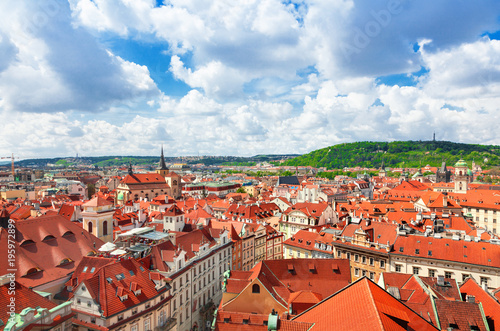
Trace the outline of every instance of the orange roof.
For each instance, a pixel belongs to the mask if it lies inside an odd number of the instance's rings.
[[[494,327],[489,329],[500,330],[500,304],[492,295],[487,292],[479,285],[476,282],[473,278],[468,278],[460,287],[460,291],[464,296],[471,295],[475,297],[475,302],[479,302],[482,304],[485,315],[487,319],[491,321]]]
[[[157,290],[154,283],[150,278],[150,272],[142,267],[135,259],[125,259],[127,260],[117,261],[114,263],[105,265],[95,272],[92,277],[81,282],[80,284],[85,284],[90,295],[98,305],[99,303],[102,316],[107,317],[114,315],[141,303],[153,299],[166,289]],[[132,291],[131,289],[133,282],[140,289],[139,293]],[[128,297],[123,301],[119,298],[120,294]]]
[[[108,200],[103,198],[99,196],[96,196],[96,197],[90,200],[82,205],[84,207],[95,207],[112,205],[114,204]]]
[[[131,175],[130,174],[123,178],[122,183],[129,184],[138,184],[155,183],[159,183],[163,184],[164,183],[166,184],[165,178],[159,174],[154,173],[140,174],[135,174],[135,173]]]
[[[438,238],[413,235],[407,236],[399,236],[395,241],[392,254],[400,255],[413,256],[423,258],[430,258],[438,260],[456,261],[457,262],[496,267],[500,266],[500,245],[495,245],[488,242],[482,242],[455,240],[444,238]]]
[[[406,330],[410,329],[417,330],[439,330],[433,326],[409,308],[392,296],[366,277],[363,277],[354,283],[346,287],[334,294],[292,319],[293,321],[308,322],[314,322],[314,329],[321,330],[329,330],[333,326],[339,330]],[[338,309],[338,307],[347,307],[350,309]]]
[[[22,285],[34,287],[43,284],[65,277],[75,270],[77,264],[89,253],[94,252],[103,244],[102,240],[90,234],[79,226],[59,215],[50,215],[15,222],[17,231],[15,243],[16,247],[16,261],[18,265],[16,278]],[[7,259],[3,259],[0,263],[0,274],[6,274],[9,268]],[[7,230],[2,228],[0,232],[0,241],[7,241]],[[0,255],[7,256],[7,245],[1,245],[0,250]]]
[[[0,304],[4,307],[9,307],[11,296],[12,298],[12,290],[15,294],[15,304],[10,308],[5,308],[0,310],[0,320],[4,322],[2,329],[8,321],[10,316],[7,312],[8,310],[13,309],[16,314],[20,314],[24,309],[29,307],[34,308],[38,306],[42,308],[53,309],[58,305],[43,297],[37,293],[16,281],[15,281],[12,288],[9,287],[12,286],[8,283],[4,285],[0,286]]]

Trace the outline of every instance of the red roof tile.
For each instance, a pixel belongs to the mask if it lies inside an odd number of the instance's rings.
[[[407,330],[410,328],[414,330],[438,330],[409,308],[386,292],[381,288],[370,280],[364,277],[327,298],[303,313],[292,319],[293,321],[308,322],[314,322],[314,329],[323,330],[329,330],[333,326],[339,330]],[[339,307],[349,307],[349,309],[339,309]]]
[[[16,278],[22,285],[34,287],[43,284],[65,277],[75,270],[76,266],[84,256],[96,251],[103,243],[102,241],[75,224],[58,215],[21,220],[15,223],[17,229],[15,242],[16,246],[17,261],[19,266],[16,273]],[[0,274],[6,274],[9,268],[7,259],[1,259],[0,264]],[[2,228],[0,232],[0,241],[7,242],[7,230]],[[0,255],[7,256],[7,245],[0,245]]]

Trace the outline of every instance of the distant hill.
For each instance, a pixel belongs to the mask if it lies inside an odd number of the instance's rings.
[[[59,158],[27,159],[15,162],[15,166],[42,167],[51,164],[62,167],[69,167],[81,165],[91,165],[101,167],[114,167],[127,165],[130,163],[133,165],[156,166],[159,161],[159,156],[155,157],[147,156],[101,156],[97,157],[85,157],[73,158],[75,157]],[[275,160],[289,159],[300,155],[301,154],[279,155],[274,154],[272,155],[259,155],[248,157],[224,156],[198,157],[187,157],[183,158],[165,157],[166,162],[171,163],[182,163],[194,164],[217,165],[252,166],[259,162],[267,162]],[[6,161],[4,166],[10,165],[10,161]]]
[[[456,143],[445,141],[396,141],[394,142],[361,142],[340,144],[313,151],[307,154],[285,161],[282,165],[293,166],[301,166],[324,167],[331,169],[341,169],[345,167],[356,167],[379,168],[383,162],[386,167],[408,167],[412,168],[423,167],[428,164],[432,166],[440,166],[443,160],[452,167],[461,157],[470,164],[473,160],[483,168],[487,168],[500,165],[500,146]]]

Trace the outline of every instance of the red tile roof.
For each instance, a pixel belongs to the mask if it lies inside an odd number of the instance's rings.
[[[127,259],[103,266],[92,277],[85,280],[79,284],[85,284],[91,297],[100,307],[102,316],[108,317],[130,308],[142,302],[150,300],[166,290],[165,288],[160,292],[156,290],[155,284],[150,278],[150,272],[142,267],[135,259]],[[140,288],[140,293],[135,293],[131,289],[132,283],[136,283]],[[125,295],[128,297],[122,301],[119,297],[121,293],[121,297]],[[123,277],[118,278],[119,274]]]
[[[64,217],[66,219],[70,221],[75,211],[75,206],[69,204],[63,203],[60,208],[58,214]]]
[[[135,173],[131,175],[130,174],[125,177],[122,179],[122,183],[129,184],[154,183],[164,183],[166,184],[165,178],[159,174],[154,173],[140,174],[135,174]]]
[[[330,330],[332,326],[339,330],[406,330],[410,329],[417,330],[438,330],[433,326],[413,311],[370,280],[364,277],[327,298],[291,320],[295,321],[306,322],[314,322],[314,330]],[[339,309],[339,307],[348,307],[348,309]]]
[[[104,206],[113,205],[113,203],[99,196],[96,196],[96,197],[90,200],[82,205],[84,207],[97,207]]]
[[[216,326],[215,330],[220,331],[232,331],[236,330],[240,331],[268,331],[268,326],[269,315],[265,314],[252,314],[233,312],[219,312],[216,317]],[[292,321],[284,319],[279,319],[277,325],[277,331],[304,331],[315,330],[312,323]]]
[[[468,278],[460,287],[460,291],[466,300],[467,295],[471,295],[475,297],[475,302],[481,303],[487,320],[490,325],[490,330],[500,330],[500,303],[492,295],[487,292],[479,285],[476,282],[473,278]]]
[[[488,242],[479,242],[447,239],[445,238],[438,239],[433,237],[428,237],[413,235],[407,236],[399,236],[395,241],[392,254],[399,255],[413,256],[423,258],[430,258],[438,260],[456,261],[457,262],[496,267],[500,267],[500,245],[495,245]]]
[[[10,316],[7,312],[10,309],[6,308],[11,303],[10,300],[13,295],[9,291],[14,291],[15,298],[15,302],[14,309],[16,314],[21,313],[24,309],[29,307],[34,308],[38,306],[42,308],[52,309],[58,305],[43,297],[37,293],[16,281],[15,282],[14,289],[9,288],[10,284],[8,283],[0,287],[0,304],[3,309],[0,309],[0,319],[4,324],[1,326],[2,330],[7,323]]]
[[[17,221],[15,223],[17,232],[15,241],[16,247],[16,261],[18,265],[16,276],[17,280],[25,286],[33,287],[65,277],[73,271],[84,256],[96,251],[103,243],[102,241],[75,224],[58,215],[53,215]],[[7,259],[1,259],[0,264],[0,274],[6,274],[9,268]],[[0,241],[7,242],[8,230],[1,228],[0,233]],[[0,256],[7,256],[7,245],[0,245]]]

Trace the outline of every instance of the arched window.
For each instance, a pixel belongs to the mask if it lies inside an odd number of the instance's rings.
[[[109,222],[105,221],[103,223],[103,236],[109,235],[108,234],[108,223]]]
[[[88,222],[88,229],[87,229],[89,233],[92,233],[92,229],[93,227],[92,222]]]
[[[252,289],[252,293],[260,293],[260,286],[257,284],[253,284]]]

